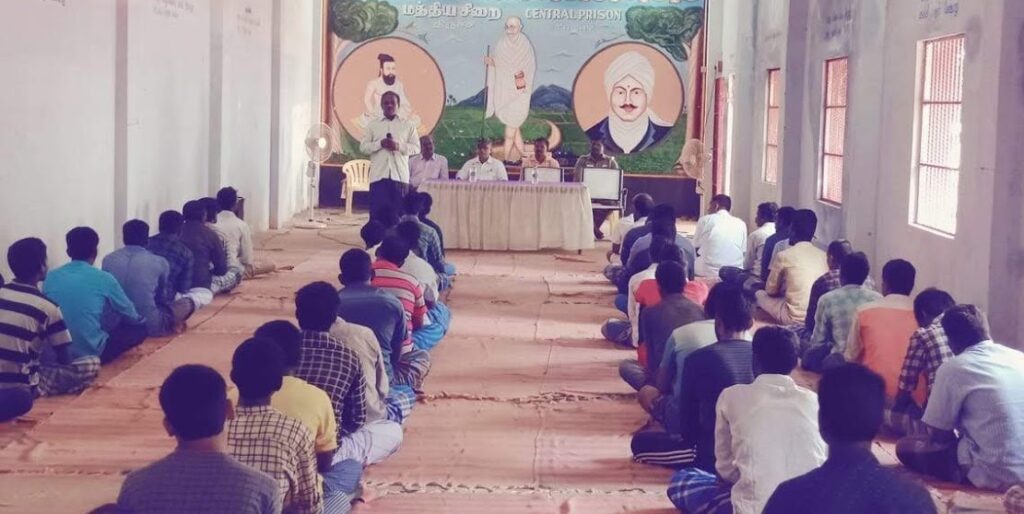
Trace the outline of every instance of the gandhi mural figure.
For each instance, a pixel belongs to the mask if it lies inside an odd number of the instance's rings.
[[[654,96],[655,78],[654,68],[648,58],[635,51],[629,51],[621,55],[610,64],[605,73],[604,83],[609,102],[609,115],[585,131],[591,140],[601,140],[608,152],[628,154],[642,151],[654,145],[667,135],[672,126],[660,119],[650,108],[650,101]]]
[[[520,156],[527,154],[520,128],[527,118],[530,110],[530,101],[537,68],[535,52],[532,43],[522,31],[522,20],[518,17],[511,17],[506,20],[503,35],[496,44],[491,54],[485,57],[487,68],[486,82],[487,88],[486,117],[496,116],[505,126],[504,135],[504,160],[511,160],[515,159],[514,153]]]

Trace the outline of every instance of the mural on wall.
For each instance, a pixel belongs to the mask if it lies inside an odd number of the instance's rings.
[[[630,173],[669,173],[678,159],[686,134],[687,102],[684,80],[690,74],[690,52],[703,22],[703,0],[626,0],[599,2],[570,2],[555,0],[486,0],[479,3],[443,1],[387,0],[330,0],[331,54],[327,64],[330,81],[330,124],[340,130],[344,158],[361,158],[357,147],[367,121],[380,114],[379,97],[388,90],[400,95],[400,114],[416,123],[420,134],[433,134],[437,151],[455,164],[471,157],[476,139],[483,137],[494,141],[494,156],[513,163],[531,150],[530,140],[547,137],[555,157],[567,165],[589,150],[588,138],[599,137]]]

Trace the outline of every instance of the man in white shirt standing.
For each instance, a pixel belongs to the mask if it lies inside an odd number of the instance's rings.
[[[759,514],[778,485],[783,482],[819,467],[826,460],[827,448],[819,433],[817,397],[815,393],[797,385],[789,375],[797,364],[797,340],[793,333],[781,327],[765,327],[756,332],[753,341],[753,370],[756,377],[753,383],[732,386],[722,391],[716,407],[715,442],[715,468],[721,478],[699,468],[688,468],[678,471],[671,480],[668,493],[671,500],[681,512],[722,512],[730,502],[734,514]]]
[[[695,265],[696,276],[718,279],[721,267],[739,267],[744,265],[744,255],[747,244],[747,228],[745,222],[731,215],[731,198],[723,194],[713,196],[707,214],[698,220],[693,239],[693,243],[699,253]]]
[[[396,209],[400,207],[402,198],[407,194],[409,185],[409,156],[419,153],[420,147],[416,126],[398,116],[399,95],[392,91],[386,91],[381,98],[382,118],[370,121],[367,125],[360,147],[361,152],[370,156],[370,191],[371,218],[382,206],[390,206]]]
[[[462,167],[457,175],[457,179],[461,180],[478,181],[508,181],[507,171],[503,163],[491,156],[491,144],[489,140],[481,139],[476,142],[476,156],[467,161]]]
[[[428,180],[447,179],[449,170],[447,158],[442,155],[438,155],[434,153],[434,142],[431,135],[425,135],[419,138],[420,144],[420,153],[409,158],[409,163],[410,183],[413,188],[417,188],[424,182]]]

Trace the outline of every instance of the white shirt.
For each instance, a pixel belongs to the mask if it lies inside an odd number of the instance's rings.
[[[393,119],[381,118],[368,123],[362,140],[359,147],[361,152],[370,156],[370,183],[385,179],[389,179],[405,183],[409,183],[409,157],[420,152],[419,140],[416,127],[411,123],[397,116]],[[387,134],[391,134],[398,147],[397,151],[386,150],[381,145]]]
[[[759,274],[761,269],[762,256],[764,247],[767,239],[771,236],[775,234],[775,222],[768,222],[752,232],[748,237],[747,248],[744,263],[744,268],[748,270],[754,270],[755,273]]]
[[[226,246],[228,266],[241,269],[253,264],[253,246],[250,227],[231,211],[222,210],[217,215],[217,220],[215,224],[216,231],[222,236]]]
[[[412,186],[417,187],[427,180],[448,179],[448,162],[446,157],[435,153],[429,160],[424,158],[421,154],[413,155],[409,160],[410,183]]]
[[[400,269],[416,278],[424,292],[424,299],[428,302],[433,303],[437,301],[438,297],[438,277],[436,272],[429,263],[411,251]]]
[[[469,180],[470,172],[475,169],[476,171],[476,180],[481,181],[508,181],[508,177],[506,169],[503,163],[493,157],[489,157],[486,162],[481,163],[478,158],[474,156],[464,164],[457,175],[457,179],[462,180]]]
[[[643,217],[638,220],[636,219],[634,214],[630,214],[630,215],[620,218],[613,228],[610,237],[611,244],[621,245],[625,235],[630,230],[645,223],[648,217]]]
[[[652,263],[647,269],[633,275],[628,282],[627,305],[627,316],[631,324],[632,330],[632,343],[634,347],[638,347],[639,343],[639,324],[640,306],[635,296],[637,290],[640,284],[645,280],[651,279],[655,278],[658,263]]]
[[[338,316],[330,328],[329,334],[347,348],[353,351],[359,359],[361,370],[364,376],[364,392],[367,411],[367,422],[384,419],[387,415],[386,400],[390,390],[389,382],[386,372],[383,355],[374,332],[368,328],[354,323],[349,323]]]
[[[744,255],[747,244],[747,228],[745,222],[731,215],[727,210],[722,209],[714,213],[703,216],[698,221],[693,238],[693,244],[699,250],[695,265],[696,276],[718,278],[720,268],[725,266],[740,267],[744,266]]]
[[[804,474],[820,466],[827,458],[827,446],[820,436],[817,420],[818,406],[816,393],[799,386],[788,375],[763,374],[756,377],[753,383],[736,385],[723,390],[716,405],[715,446],[716,469],[723,479],[734,484],[730,493],[735,514],[759,514],[778,485],[787,480]]]

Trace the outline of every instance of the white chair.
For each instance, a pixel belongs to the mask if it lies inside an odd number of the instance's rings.
[[[345,200],[346,215],[351,217],[354,200],[355,192],[369,192],[369,186],[370,160],[353,160],[344,164],[342,170],[345,175],[342,191],[342,196]]]

